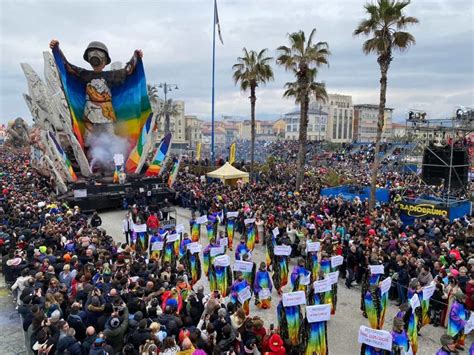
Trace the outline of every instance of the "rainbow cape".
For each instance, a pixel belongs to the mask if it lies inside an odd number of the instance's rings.
[[[315,323],[309,323],[308,329],[309,327],[307,342],[306,346],[305,355],[315,355],[313,354],[322,355],[328,355],[328,348],[327,339],[326,332],[327,334],[326,327],[326,322],[313,322]]]
[[[191,226],[191,238],[192,242],[198,242],[200,238],[200,224],[199,224],[194,220],[193,220],[190,222]]]
[[[301,313],[300,306],[294,306],[284,307],[282,301],[278,305],[277,310],[280,332],[282,339],[287,339],[290,345],[296,347],[300,347],[300,333],[302,321],[302,317]]]
[[[65,152],[56,138],[54,133],[50,131],[49,136],[53,143],[56,150],[63,160],[66,166],[70,176],[70,180],[72,181],[76,181],[77,177],[73,169],[70,161],[67,156]]]
[[[422,312],[421,316],[422,318],[421,322],[421,326],[424,326],[429,324],[430,323],[429,308],[430,304],[430,300],[429,299],[427,300],[422,299],[422,293],[420,299],[421,304],[421,308]]]
[[[168,187],[171,189],[175,181],[179,170],[179,166],[181,161],[181,155],[178,159],[174,159],[174,161],[173,166],[168,179]]]
[[[198,253],[193,254],[189,251],[187,251],[185,255],[184,262],[186,266],[186,270],[189,270],[191,277],[190,283],[193,287],[201,277],[201,264]]]
[[[310,253],[308,258],[307,256],[307,266],[308,268],[311,272],[311,281],[315,281],[319,279],[319,274],[320,266],[317,253]]]
[[[206,226],[207,235],[208,239],[209,240],[214,237],[214,224],[212,223],[207,223]]]
[[[161,141],[153,160],[149,166],[145,173],[146,176],[158,176],[162,172],[162,168],[168,153],[171,147],[171,142],[172,138],[171,133],[168,133]]]
[[[230,218],[228,219],[227,220],[226,231],[226,235],[228,239],[228,246],[231,250],[232,249],[234,233],[234,229],[235,223],[234,219]]]
[[[409,319],[407,333],[409,339],[412,347],[412,353],[416,355],[418,348],[418,331],[417,327],[418,323],[418,317],[416,314],[415,310],[411,310],[411,314]]]
[[[246,226],[246,232],[247,237],[246,242],[247,246],[250,251],[253,251],[255,245],[256,237],[256,232],[255,225],[252,223]]]
[[[135,147],[143,127],[152,113],[147,91],[146,78],[142,59],[135,55],[136,64],[132,73],[127,75],[123,83],[111,87],[112,103],[116,118],[114,125],[115,134],[128,140],[130,147]],[[53,54],[56,64],[64,93],[71,113],[72,121],[73,131],[82,147],[84,147],[84,133],[85,127],[83,118],[86,98],[86,83],[80,80],[78,76],[68,71],[67,66],[68,64],[61,53],[57,45],[53,50]]]

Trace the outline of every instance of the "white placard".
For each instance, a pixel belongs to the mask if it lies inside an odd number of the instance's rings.
[[[297,291],[295,292],[283,293],[283,305],[286,307],[306,304],[306,299],[305,292],[303,291]]]
[[[433,295],[436,288],[435,285],[431,285],[423,287],[422,292],[423,290],[423,300],[429,300],[432,296]]]
[[[247,300],[251,298],[251,294],[250,287],[248,286],[242,290],[238,292],[238,301],[242,304]]]
[[[200,243],[196,242],[192,242],[192,243],[187,244],[187,250],[190,250],[191,254],[198,253],[200,253],[202,249],[202,245]]]
[[[290,255],[292,250],[291,247],[292,246],[285,245],[281,245],[279,246],[275,246],[274,249],[274,254],[280,256],[288,256]]]
[[[140,186],[139,191],[141,193],[143,193],[145,191],[143,187],[142,189]]]
[[[326,277],[330,280],[330,284],[332,285],[337,283],[338,281],[339,275],[339,271],[335,271],[335,272],[328,273],[328,277]]]
[[[334,268],[338,266],[342,265],[343,261],[343,257],[339,255],[337,256],[335,256],[331,257],[331,267]]]
[[[331,310],[331,305],[329,304],[325,304],[321,305],[318,305],[306,306],[306,316],[309,323],[319,322],[324,321],[328,321],[330,320]]]
[[[123,154],[114,154],[113,158],[115,166],[120,166],[124,164],[124,158]]]
[[[260,300],[269,299],[271,297],[271,293],[269,288],[264,288],[260,290],[258,294]]]
[[[255,222],[255,218],[247,218],[249,219],[245,219],[244,222],[245,225],[254,223]]]
[[[272,231],[273,236],[276,237],[279,235],[279,228],[277,227],[275,227]]]
[[[310,283],[311,274],[309,273],[306,275],[300,275],[299,280],[299,284],[302,285],[309,285]]]
[[[389,291],[391,287],[392,282],[392,278],[390,277],[388,277],[382,281],[381,284],[380,289],[381,287],[381,295],[383,295]]]
[[[220,238],[219,241],[219,245],[222,247],[227,247],[228,245],[228,238]]]
[[[211,247],[210,250],[210,256],[213,257],[219,255],[221,255],[225,253],[225,248],[224,246],[221,246],[217,247]]]
[[[146,232],[147,230],[147,225],[145,224],[138,224],[140,225],[134,224],[133,227],[134,232],[138,233],[142,232]]]
[[[237,218],[239,214],[239,212],[237,211],[233,212],[227,212],[226,216],[228,217],[226,218]]]
[[[153,242],[151,245],[151,250],[154,251],[159,250],[163,250],[163,247],[164,243],[159,241],[157,242]]]
[[[167,243],[171,243],[177,241],[179,239],[179,235],[177,234],[172,234],[167,236],[166,241]]]
[[[315,281],[313,284],[315,294],[316,293],[321,293],[331,291],[332,287],[330,278],[326,278],[321,280]]]
[[[382,265],[369,265],[369,268],[372,275],[380,274],[384,274],[384,266]]]
[[[216,257],[214,260],[214,266],[219,267],[226,267],[230,265],[230,260],[229,256],[225,255],[223,255]]]
[[[370,328],[365,326],[361,326],[359,330],[358,338],[358,342],[361,343],[366,344],[372,347],[386,350],[391,352],[392,348],[392,337],[390,332],[383,330],[379,330]]]
[[[472,313],[470,317],[465,324],[464,329],[464,334],[467,334],[471,332],[474,328],[474,315],[473,317]]]
[[[74,195],[74,198],[83,198],[87,197],[87,189],[77,189],[73,191]]]
[[[175,229],[176,233],[183,233],[185,230],[184,224],[179,224],[177,225],[176,225]]]
[[[410,307],[411,307],[413,311],[418,307],[420,306],[420,302],[419,298],[417,294],[414,294],[410,300],[409,301]]]
[[[204,216],[201,216],[196,219],[196,223],[200,224],[204,224],[208,222],[208,220],[207,215],[202,215]]]
[[[320,242],[313,242],[307,241],[307,246],[306,248],[307,252],[318,252],[320,249]]]
[[[243,261],[239,260],[235,260],[234,265],[234,271],[248,272],[252,272],[254,263],[252,262]]]

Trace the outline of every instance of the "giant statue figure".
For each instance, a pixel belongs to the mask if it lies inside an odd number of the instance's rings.
[[[28,145],[29,137],[28,138],[29,133],[29,129],[27,124],[22,118],[18,117],[14,121],[10,121],[6,130],[6,142],[16,148],[23,147]]]
[[[152,117],[150,103],[147,96],[145,76],[141,59],[143,55],[142,50],[136,50],[130,61],[122,68],[107,71],[103,70],[111,61],[107,47],[103,43],[95,41],[90,43],[82,56],[91,66],[91,70],[81,68],[69,63],[61,50],[57,40],[52,40],[50,44],[72,118],[72,128],[77,139],[85,151],[90,163],[98,162],[104,167],[113,167],[113,154],[120,153],[127,157],[136,146],[141,131],[148,119]],[[102,145],[101,149],[95,149]]]

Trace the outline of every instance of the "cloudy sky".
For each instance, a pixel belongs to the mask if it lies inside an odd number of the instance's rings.
[[[28,62],[42,75],[42,51],[47,50],[50,39],[57,38],[69,62],[86,67],[81,54],[91,40],[100,40],[107,44],[112,60],[126,62],[137,47],[143,50],[148,83],[170,82],[179,85],[179,90],[172,92],[171,98],[186,100],[186,113],[209,119],[211,110],[211,69],[213,6],[212,0],[134,1],[66,1],[0,0],[0,123],[18,116],[31,117],[21,95],[27,88],[19,63]],[[379,75],[375,56],[366,56],[361,52],[362,38],[353,38],[352,33],[359,21],[365,17],[362,0],[220,0],[218,6],[224,45],[216,44],[216,118],[224,115],[249,116],[248,95],[240,92],[233,84],[231,67],[244,48],[259,50],[267,47],[271,56],[275,57],[277,46],[288,43],[287,33],[302,30],[308,32],[317,27],[316,40],[328,42],[331,50],[330,67],[321,70],[318,79],[326,83],[328,92],[352,95],[354,103],[378,103]],[[409,108],[426,110],[430,117],[445,117],[452,114],[458,105],[474,106],[474,12],[472,0],[414,0],[406,14],[418,17],[421,23],[408,30],[417,38],[417,45],[404,54],[396,54],[389,73],[388,105],[395,108],[395,118],[403,120]],[[277,118],[294,107],[293,101],[282,98],[283,84],[293,78],[274,64],[275,81],[258,89],[257,117],[265,119]]]

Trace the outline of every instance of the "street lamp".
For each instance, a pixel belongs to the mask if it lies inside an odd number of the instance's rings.
[[[170,132],[170,109],[171,108],[167,107],[170,103],[168,103],[167,96],[168,92],[170,92],[174,90],[178,90],[178,85],[176,84],[171,84],[164,82],[166,83],[160,83],[158,86],[159,89],[163,89],[164,95],[165,127],[164,132],[165,130],[165,135]]]

